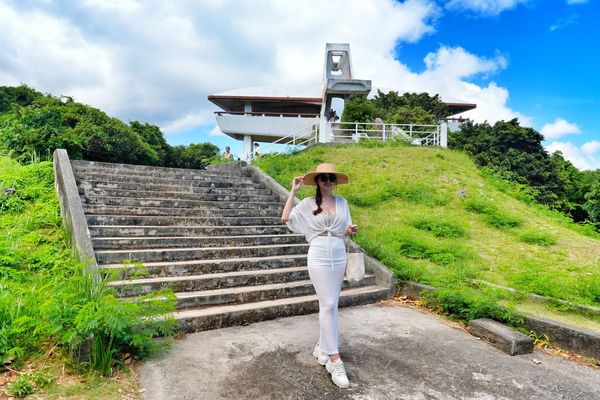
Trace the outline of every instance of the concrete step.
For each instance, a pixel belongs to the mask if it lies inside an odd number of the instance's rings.
[[[316,294],[310,279],[296,281],[261,285],[236,287],[187,292],[179,292],[175,293],[177,299],[176,308],[180,310],[184,309],[224,305],[228,305],[263,301]],[[351,283],[346,280],[343,283],[343,289],[354,287],[367,286],[373,285],[375,280],[373,275],[369,275],[359,284],[355,283]]]
[[[159,277],[176,276],[197,275],[222,272],[245,271],[263,269],[271,269],[297,267],[303,267],[307,265],[307,254],[292,254],[290,255],[281,255],[261,257],[242,257],[234,259],[191,260],[185,261],[151,262],[137,264],[106,264],[100,265],[100,272],[104,275],[112,275],[114,278],[123,280],[130,279],[140,275],[147,277]]]
[[[266,209],[247,209],[249,208],[237,209],[205,208],[181,208],[159,207],[112,206],[102,205],[88,205],[84,204],[83,208],[86,215],[119,215],[142,216],[177,216],[182,217],[186,216],[193,217],[281,217],[281,209],[276,209],[272,208]]]
[[[95,252],[97,260],[99,264],[121,263],[125,260],[144,263],[158,261],[179,261],[199,259],[214,259],[271,256],[308,253],[308,244],[285,244],[283,245],[247,246],[192,248],[137,249],[117,250],[99,250]]]
[[[138,190],[113,189],[99,188],[86,188],[78,187],[79,194],[85,197],[101,196],[104,197],[128,197],[150,199],[157,200],[161,199],[174,200],[216,201],[231,202],[269,202],[280,203],[278,199],[272,194],[264,194],[248,193],[244,191],[220,193],[203,193],[200,197],[198,193],[173,192],[164,190],[162,191],[151,191],[142,189]]]
[[[113,249],[139,249],[152,248],[203,247],[223,247],[246,246],[276,245],[281,244],[299,244],[306,243],[304,236],[297,234],[284,234],[282,235],[251,235],[229,236],[203,236],[179,237],[115,237],[93,238],[92,242],[94,250]]]
[[[236,187],[220,187],[213,183],[204,186],[192,185],[162,185],[158,183],[154,184],[150,183],[124,182],[96,181],[86,181],[78,184],[78,187],[84,189],[111,189],[135,191],[156,192],[185,193],[192,193],[201,195],[206,194],[234,194],[243,192],[248,195],[268,195],[272,194],[270,190],[253,186],[244,188]],[[196,200],[202,200],[200,197]]]
[[[245,325],[256,322],[284,317],[318,312],[318,303],[316,295],[307,295],[280,299],[230,305],[182,310],[174,314],[175,319],[180,323],[179,331],[188,333],[237,325]],[[342,290],[340,297],[339,305],[343,307],[371,303],[386,299],[389,293],[389,288],[377,286],[365,286]]]
[[[122,206],[133,207],[163,207],[176,208],[221,209],[269,209],[281,211],[283,208],[283,204],[271,202],[229,201],[207,201],[191,200],[169,199],[159,199],[126,197],[115,197],[93,196],[87,197],[81,196],[82,203],[90,205]]]
[[[93,161],[71,160],[72,167],[75,173],[84,172],[115,173],[142,175],[151,175],[178,174],[203,176],[207,175],[230,176],[249,176],[251,173],[244,171],[215,171],[195,169],[189,169],[149,166],[129,164],[119,164]]]
[[[290,233],[286,225],[258,225],[236,226],[205,226],[201,225],[177,226],[161,226],[107,225],[89,225],[88,227],[92,238],[101,237],[158,237],[175,236],[179,237],[200,236],[207,236],[211,235],[220,236],[233,235],[231,236],[254,235],[273,235]]]
[[[80,173],[75,175],[77,184],[84,182],[101,182],[124,183],[135,183],[143,185],[179,186],[208,187],[226,187],[245,188],[249,187],[264,188],[263,184],[256,182],[244,177],[240,177],[237,179],[233,177],[206,176],[198,177],[191,179],[162,177],[130,175]]]
[[[201,291],[214,289],[261,285],[295,281],[308,279],[308,271],[307,267],[292,267],[286,268],[246,271],[237,271],[231,272],[185,276],[146,278],[108,282],[110,286],[116,289],[120,297],[127,297],[143,295],[166,288],[179,292]]]
[[[213,226],[233,226],[256,225],[282,225],[280,217],[188,217],[166,216],[130,216],[108,215],[86,215],[88,225],[127,225],[148,226],[152,225],[165,226],[196,226],[200,225]]]
[[[110,177],[138,177],[146,179],[195,180],[205,181],[208,180],[222,180],[230,182],[235,182],[244,181],[250,183],[259,181],[249,174],[222,174],[218,172],[210,172],[202,170],[198,171],[194,170],[190,172],[172,172],[150,171],[135,171],[134,173],[124,170],[118,170],[91,168],[76,169],[73,172],[78,180],[85,180],[95,176]]]

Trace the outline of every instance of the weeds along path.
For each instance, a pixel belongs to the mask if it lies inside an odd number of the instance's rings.
[[[366,144],[347,146],[317,146],[297,154],[264,156],[255,164],[288,189],[293,177],[312,170],[317,163],[330,162],[350,176],[351,184],[338,187],[336,192],[349,200],[354,221],[360,225],[361,231],[356,240],[364,249],[391,269],[399,279],[416,281],[442,288],[436,295],[442,310],[462,319],[490,316],[510,321],[512,310],[530,311],[600,331],[600,317],[575,315],[573,310],[558,310],[551,305],[533,304],[524,295],[490,287],[481,281],[509,287],[526,294],[537,294],[591,306],[600,307],[600,235],[570,222],[560,214],[533,203],[522,188],[479,170],[465,154],[453,150],[419,147],[400,144]],[[309,187],[299,193],[300,197],[315,195]]]
[[[151,316],[168,312],[172,309],[172,304],[155,302],[146,304],[118,301],[113,290],[106,285],[93,285],[90,279],[82,274],[82,267],[73,261],[66,234],[63,228],[55,192],[52,162],[43,162],[24,166],[6,157],[0,157],[0,373],[6,370],[13,370],[20,377],[10,384],[1,379],[0,394],[6,389],[6,393],[22,395],[43,390],[58,378],[52,373],[61,368],[32,370],[32,365],[56,364],[57,354],[61,360],[81,373],[93,370],[110,377],[122,362],[125,353],[137,358],[143,357],[163,346],[151,339],[159,332],[168,335],[173,329],[170,321],[150,323],[140,319],[140,315]],[[74,355],[73,362],[67,362],[69,354]]]

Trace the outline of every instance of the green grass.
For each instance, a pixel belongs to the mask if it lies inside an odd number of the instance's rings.
[[[465,154],[451,150],[393,144],[369,144],[317,146],[297,154],[264,156],[255,164],[289,189],[293,177],[312,171],[319,162],[330,162],[350,176],[350,184],[339,186],[335,191],[349,201],[353,220],[362,229],[356,240],[365,250],[388,266],[399,279],[409,279],[443,288],[446,292],[437,299],[438,307],[445,312],[461,316],[504,313],[511,321],[512,311],[526,300],[524,296],[475,284],[479,280],[510,287],[525,293],[535,293],[586,305],[600,306],[600,235],[589,227],[574,224],[561,214],[534,203],[527,188],[506,181],[486,170],[479,170]],[[302,188],[298,194],[301,198],[314,195],[314,188]]]
[[[157,293],[139,301],[127,302],[118,300],[116,292],[104,282],[95,285],[83,272],[83,266],[72,259],[67,236],[63,228],[54,188],[52,164],[47,162],[23,166],[6,157],[0,158],[0,373],[4,368],[21,369],[33,359],[44,357],[48,348],[58,348],[61,353],[80,356],[72,358],[74,367],[81,371],[93,370],[108,377],[121,366],[121,354],[128,353],[137,358],[142,358],[160,350],[167,341],[159,343],[151,339],[158,334],[172,335],[175,325],[173,319],[155,320],[152,316],[167,314],[174,310],[174,295],[169,292]],[[23,393],[40,387],[34,376],[14,382],[13,393]],[[157,297],[165,297],[167,301],[157,301]]]

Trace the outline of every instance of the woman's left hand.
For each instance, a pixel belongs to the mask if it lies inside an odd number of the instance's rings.
[[[358,226],[354,224],[352,224],[348,226],[346,233],[349,236],[353,235],[357,233],[358,233]]]

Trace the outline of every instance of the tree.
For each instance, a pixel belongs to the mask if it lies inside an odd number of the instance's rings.
[[[517,118],[510,121],[498,121],[492,126],[487,123],[475,124],[469,121],[462,125],[461,130],[449,133],[449,147],[462,150],[469,154],[479,166],[489,166],[498,171],[504,176],[517,182],[531,186],[537,193],[537,200],[544,204],[551,204],[556,206],[565,195],[565,191],[563,183],[559,177],[556,167],[541,144],[543,136],[533,129],[520,126]]]
[[[583,205],[583,207],[587,212],[591,221],[596,223],[600,223],[600,169],[593,172],[595,180],[590,186],[589,190],[584,196],[586,201]]]
[[[438,95],[431,96],[427,93],[405,93],[399,96],[398,92],[391,91],[386,94],[379,90],[377,94],[372,101],[384,121],[392,120],[392,116],[398,113],[398,110],[402,109],[419,110],[417,113],[422,116],[425,112],[429,116],[425,119],[433,121],[429,123],[435,123],[444,119],[448,113],[448,108]],[[416,122],[407,122],[411,124]]]
[[[155,125],[145,123],[143,124],[137,121],[131,121],[130,126],[142,139],[145,143],[146,142],[155,153],[160,161],[160,165],[166,165],[170,157],[172,157],[172,148],[167,143],[159,127]]]
[[[40,93],[25,85],[14,87],[0,86],[0,113],[2,113],[10,111],[12,104],[24,107],[30,105],[37,99],[44,96]]]
[[[373,119],[377,117],[377,110],[375,106],[363,93],[359,95],[354,95],[349,98],[345,105],[341,120],[343,122],[360,122],[367,123],[372,122]]]
[[[220,152],[218,147],[209,143],[202,143],[198,144],[191,144],[187,146],[180,145],[173,148],[173,163],[172,167],[185,168],[205,169],[212,159],[219,156]]]

